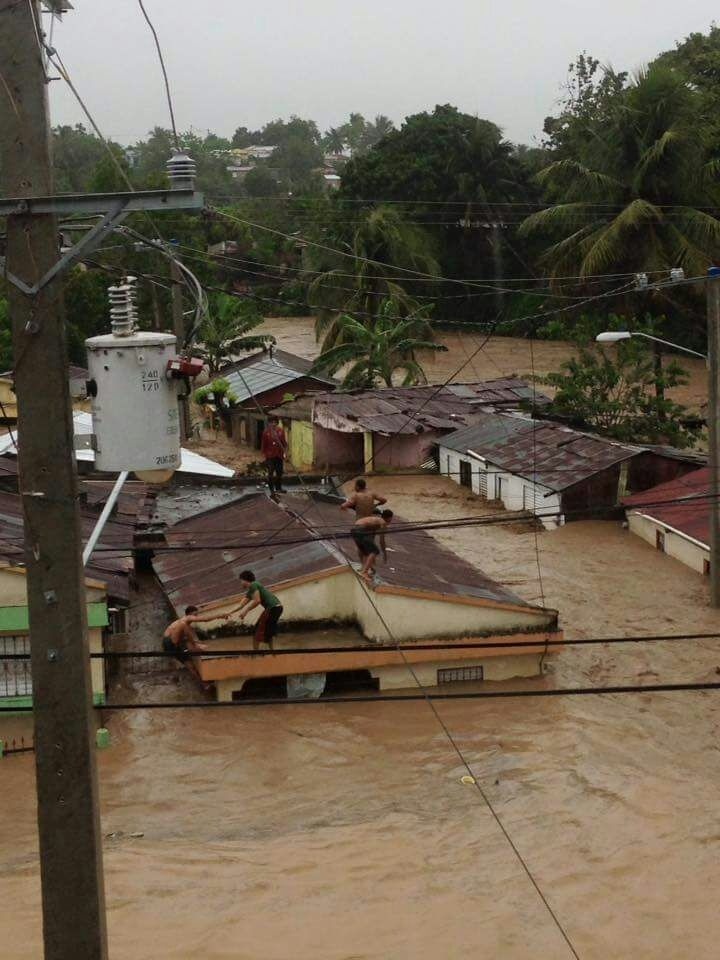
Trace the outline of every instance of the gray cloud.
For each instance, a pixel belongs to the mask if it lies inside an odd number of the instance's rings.
[[[267,0],[263,3],[231,0],[145,0],[164,47],[180,128],[230,135],[237,126],[257,127],[275,117],[296,114],[316,119],[323,128],[338,124],[354,109],[370,117],[383,112],[399,122],[407,115],[447,102],[497,122],[513,140],[529,142],[540,133],[544,117],[553,111],[568,64],[583,49],[619,69],[635,70],[692,31],[706,31],[718,9],[713,0],[696,0],[688,5],[661,0],[606,0],[591,5],[572,0],[371,0],[350,3],[342,0]],[[155,125],[169,125],[163,87],[152,39],[135,0],[74,0],[75,8],[55,30],[54,42],[105,134],[125,143],[143,136]],[[82,114],[60,80],[52,84],[53,123],[82,122]]]

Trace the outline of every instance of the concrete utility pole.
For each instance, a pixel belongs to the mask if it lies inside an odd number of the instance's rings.
[[[709,375],[709,389],[707,418],[709,442],[710,496],[710,591],[711,605],[716,608],[720,608],[720,357],[720,268],[710,268],[707,284],[708,353]]]
[[[57,276],[35,293],[28,293],[13,283],[8,284],[18,404],[19,468],[24,511],[28,599],[31,641],[43,925],[46,960],[106,960],[107,945],[92,694],[71,404],[67,376],[67,359],[61,279]],[[47,197],[53,194],[46,79],[36,33],[43,28],[38,1],[0,0],[0,55],[4,84],[0,86],[0,159],[4,192],[15,198]],[[31,288],[56,264],[59,257],[57,220],[53,213],[14,213],[7,220],[7,272]]]

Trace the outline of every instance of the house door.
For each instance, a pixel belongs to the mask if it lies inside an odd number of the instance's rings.
[[[496,499],[503,501],[506,495],[507,491],[507,478],[497,477],[496,482]]]
[[[459,477],[461,485],[470,488],[472,487],[472,474],[471,465],[468,461],[459,460]]]
[[[656,549],[660,551],[665,552],[665,531],[661,530],[656,530]]]
[[[254,444],[256,449],[260,450],[262,442],[262,435],[264,431],[266,426],[265,421],[261,420],[255,420],[255,433]]]

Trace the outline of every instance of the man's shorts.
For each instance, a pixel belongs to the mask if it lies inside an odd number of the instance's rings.
[[[359,529],[352,529],[351,534],[354,541],[363,555],[368,556],[372,554],[376,555],[380,552],[373,535],[365,532]]]
[[[168,637],[164,637],[162,643],[163,651],[171,655],[180,662],[186,662],[189,658],[187,649],[181,649]]]

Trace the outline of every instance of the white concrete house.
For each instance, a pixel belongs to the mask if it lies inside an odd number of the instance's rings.
[[[624,499],[630,531],[641,537],[656,549],[681,562],[703,575],[708,575],[710,566],[710,471],[708,466],[677,479]]]
[[[542,520],[545,526],[551,528],[564,524],[566,520],[589,510],[614,507],[629,488],[629,468],[632,460],[645,454],[645,450],[576,431],[561,424],[512,415],[486,414],[475,424],[443,437],[438,443],[440,472],[487,499],[501,501],[508,511],[529,511]]]

